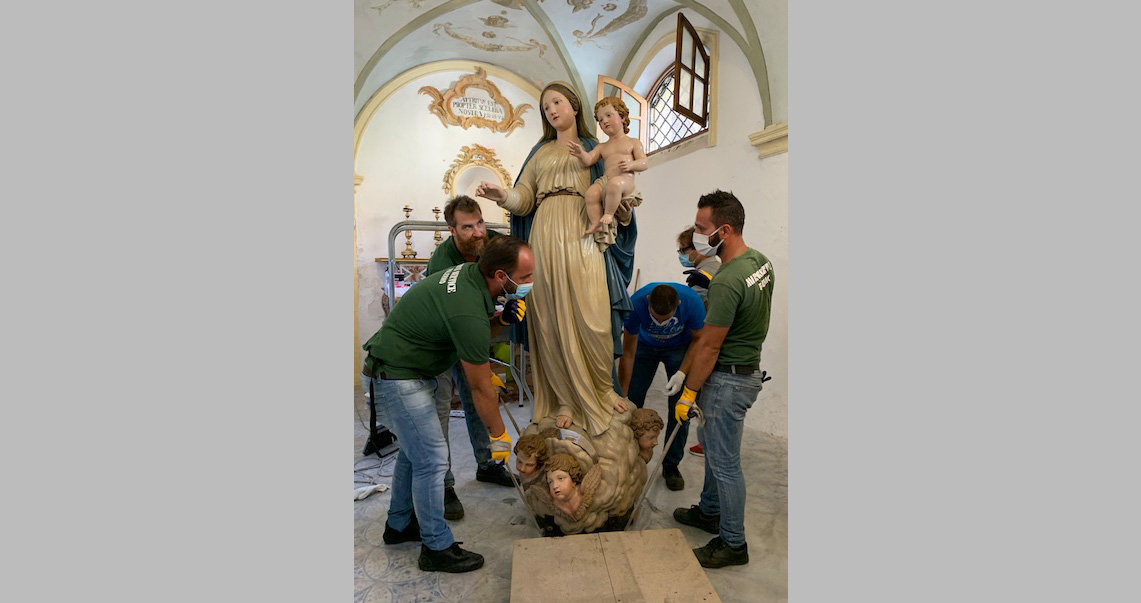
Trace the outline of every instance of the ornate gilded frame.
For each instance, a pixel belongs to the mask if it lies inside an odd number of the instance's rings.
[[[459,177],[464,171],[476,167],[484,167],[501,177],[500,184],[505,187],[510,186],[511,180],[510,175],[500,162],[493,150],[478,144],[472,144],[461,148],[460,152],[444,175],[442,188],[449,197],[457,195],[455,185]]]

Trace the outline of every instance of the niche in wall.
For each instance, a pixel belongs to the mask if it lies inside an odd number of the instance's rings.
[[[459,195],[467,195],[479,202],[485,222],[500,223],[508,221],[506,213],[493,202],[475,195],[476,188],[483,181],[497,182],[500,186],[507,187],[511,185],[511,176],[502,165],[493,150],[478,144],[473,144],[462,148],[443,178],[443,188],[450,198]]]

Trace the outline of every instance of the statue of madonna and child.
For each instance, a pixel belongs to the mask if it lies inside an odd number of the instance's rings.
[[[589,130],[579,97],[568,85],[555,82],[542,91],[543,137],[530,153],[514,186],[508,189],[483,181],[475,193],[511,211],[511,233],[529,242],[535,258],[533,287],[527,297],[526,323],[512,332],[516,342],[528,345],[534,380],[533,420],[521,434],[514,450],[527,504],[553,532],[567,534],[624,528],[647,481],[646,468],[663,422],[655,411],[637,408],[615,388],[614,359],[621,354],[621,324],[632,308],[627,289],[632,272],[636,225],[633,208],[641,202],[639,192],[623,197],[612,221],[592,229],[584,197],[593,182],[605,175],[602,160],[587,168],[572,149],[590,152],[598,143]]]

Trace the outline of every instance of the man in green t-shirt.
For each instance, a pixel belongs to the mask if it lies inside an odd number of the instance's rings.
[[[768,330],[774,279],[771,262],[760,252],[747,246],[742,237],[745,215],[742,203],[731,193],[718,190],[699,199],[692,240],[697,252],[706,256],[718,255],[723,265],[708,284],[708,309],[703,330],[690,346],[681,368],[667,382],[666,395],[683,392],[675,407],[677,421],[687,420],[691,405],[696,403],[704,415],[705,424],[698,434],[705,458],[705,477],[699,505],[675,509],[674,518],[681,523],[698,527],[717,535],[705,546],[693,550],[702,567],[712,568],[745,564],[749,561],[744,529],[746,487],[740,463],[740,453],[744,416],[755,401],[766,377],[759,369],[761,349]]]
[[[427,275],[466,262],[473,262],[478,259],[486,245],[492,239],[503,234],[485,227],[481,209],[477,201],[466,195],[460,195],[449,201],[444,208],[444,216],[450,236],[437,247],[429,260],[426,270]]]
[[[489,433],[474,407],[470,387],[459,362],[437,376],[438,384],[436,395],[437,411],[445,440],[449,442],[449,428],[453,382],[459,395],[464,413],[464,418],[477,466],[476,480],[513,488],[507,467],[491,459]],[[425,274],[429,275],[459,264],[477,261],[490,240],[502,234],[485,228],[479,203],[467,195],[460,195],[446,202],[443,213],[451,236],[439,245],[429,260]],[[461,519],[464,515],[464,508],[454,489],[455,480],[451,467],[450,445],[449,443],[448,466],[444,481],[445,518],[451,520]]]
[[[530,248],[516,237],[502,236],[487,245],[478,263],[465,263],[434,274],[413,286],[394,307],[379,331],[362,346],[368,353],[362,371],[372,382],[377,412],[401,443],[393,475],[392,496],[382,540],[387,544],[422,541],[419,568],[426,571],[467,572],[483,566],[483,556],[460,548],[444,518],[444,476],[447,470],[447,447],[437,415],[434,397],[438,375],[459,361],[472,388],[475,409],[490,432],[492,460],[508,462],[511,444],[500,415],[487,353],[491,337],[506,325],[521,322],[526,310],[523,298],[531,288],[534,258]],[[501,315],[495,312],[494,298],[502,295],[508,298]]]

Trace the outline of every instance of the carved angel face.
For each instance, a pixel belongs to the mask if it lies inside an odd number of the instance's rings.
[[[551,496],[557,500],[564,503],[570,500],[576,491],[578,487],[567,472],[562,470],[555,470],[547,473],[546,477]]]
[[[651,430],[644,433],[638,438],[638,445],[643,450],[651,450],[656,446],[660,432],[660,430]]]
[[[523,454],[517,452],[516,457],[516,469],[521,475],[528,478],[532,478],[538,469],[538,464],[534,455]]]

